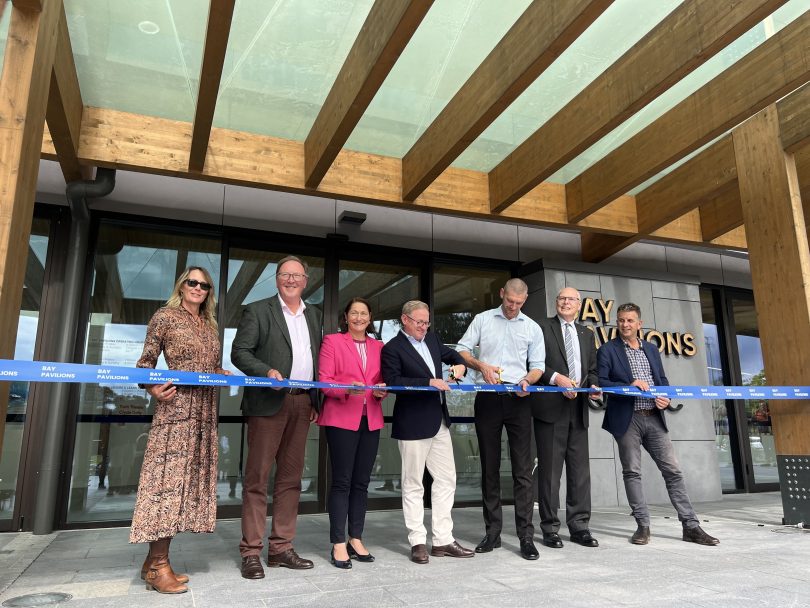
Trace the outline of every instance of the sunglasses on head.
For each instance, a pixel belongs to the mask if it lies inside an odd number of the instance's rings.
[[[212,287],[212,285],[206,282],[202,282],[192,279],[186,279],[185,281],[186,285],[190,287],[190,288],[194,288],[198,286],[205,291],[209,291]]]

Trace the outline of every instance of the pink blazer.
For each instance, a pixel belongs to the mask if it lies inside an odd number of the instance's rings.
[[[360,355],[350,334],[346,333],[325,335],[321,346],[318,366],[320,382],[348,384],[355,382],[371,385],[383,382],[380,363],[383,342],[367,337],[367,361],[365,374],[363,370]],[[359,430],[362,414],[364,397],[366,401],[367,417],[369,430],[377,430],[384,426],[381,399],[374,397],[371,390],[367,390],[364,395],[350,395],[346,389],[321,389],[325,396],[317,423],[322,426],[332,426],[349,430]]]

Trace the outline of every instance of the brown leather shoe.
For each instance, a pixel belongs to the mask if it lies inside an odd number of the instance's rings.
[[[455,541],[450,544],[442,546],[433,546],[430,553],[432,556],[439,557],[444,557],[446,556],[460,558],[468,558],[476,556],[474,550],[464,548]]]
[[[683,540],[687,542],[693,542],[701,545],[712,546],[718,545],[720,541],[716,538],[709,535],[699,526],[692,528],[683,528]]]
[[[267,563],[269,567],[285,567],[297,570],[310,569],[314,567],[313,561],[302,558],[296,553],[294,549],[291,548],[277,554],[268,554]]]
[[[152,563],[153,559],[149,554],[143,564],[141,571],[141,579],[145,580],[149,569]],[[186,583],[190,580],[188,575],[184,574],[178,574],[172,570],[172,574],[179,583]]]
[[[146,575],[146,581],[147,589],[155,590],[163,594],[176,594],[188,592],[188,587],[178,582],[174,576],[168,563],[164,561],[156,561],[155,560],[150,567]]]
[[[637,545],[645,545],[649,543],[650,539],[650,530],[649,526],[644,526],[639,523],[637,530],[632,536],[630,540],[631,543]]]
[[[419,544],[411,547],[411,561],[418,564],[426,564],[430,561],[427,553],[427,548],[425,544]]]
[[[241,567],[241,574],[243,578],[250,579],[261,579],[265,577],[264,569],[261,564],[260,557],[257,555],[250,555],[242,558]]]

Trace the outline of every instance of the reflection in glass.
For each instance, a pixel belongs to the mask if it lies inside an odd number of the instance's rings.
[[[743,385],[761,386],[766,384],[766,380],[755,307],[752,297],[734,297],[732,303],[738,352]],[[778,483],[779,479],[776,464],[776,455],[768,400],[747,400],[744,405],[755,483]]]
[[[715,432],[715,438],[721,484],[722,490],[733,490],[737,488],[733,463],[732,448],[730,440],[730,429],[727,405],[732,406],[733,402],[720,399],[711,400]],[[707,361],[709,384],[716,386],[724,386],[724,373],[719,342],[713,295],[710,290],[700,289],[706,357]]]
[[[230,358],[231,348],[244,307],[248,304],[277,295],[276,278],[277,262],[289,254],[249,249],[231,248],[228,267],[228,288],[224,297],[226,314],[219,320],[223,333],[223,367],[238,375],[243,375],[233,364]],[[309,430],[305,458],[305,470],[303,475],[301,501],[317,501],[319,437],[318,426],[312,425]],[[324,258],[298,256],[309,264],[307,284],[303,297],[306,305],[321,307],[324,299]],[[223,387],[220,392],[220,416],[241,416],[242,389],[238,387]],[[230,467],[234,468],[234,462],[239,462],[238,474],[241,483],[241,472],[246,461],[247,449],[247,439],[238,444],[233,440],[233,436],[239,437],[239,432],[231,430],[232,425],[228,425],[229,448],[232,452]],[[241,490],[231,497],[230,484],[227,493],[230,501],[241,503]],[[275,467],[269,481],[268,499],[271,501]]]
[[[33,360],[43,288],[50,221],[36,217],[32,224],[22,299],[19,316],[14,358],[18,360]],[[0,459],[0,520],[12,518],[15,502],[17,481],[30,384],[26,382],[10,382],[8,409]],[[4,19],[7,23],[9,10],[0,21],[0,28]]]
[[[341,260],[339,264],[338,308],[339,318],[350,298],[361,297],[370,302],[374,320],[374,334],[386,343],[399,332],[401,327],[401,307],[407,301],[419,298],[420,271],[417,267],[389,265],[366,262]],[[387,423],[381,431],[377,460],[373,469],[369,492],[370,497],[400,494],[399,484],[401,461],[397,441],[390,437],[391,425]],[[389,394],[382,402],[383,414],[390,417],[393,412],[394,396]],[[324,321],[325,331],[336,331],[341,318]]]
[[[177,278],[187,266],[203,266],[213,275],[215,286],[219,284],[221,244],[218,239],[114,225],[103,223],[99,230],[90,303],[90,315],[85,344],[84,363],[133,367],[142,353],[147,323],[156,310],[163,306]],[[101,521],[131,518],[150,421],[154,406],[148,393],[136,385],[81,384],[69,503],[68,521]],[[167,369],[162,354],[156,367]]]
[[[455,347],[476,314],[501,305],[499,291],[510,277],[509,271],[485,269],[464,266],[436,265],[433,278],[434,294],[433,328],[449,346]],[[456,423],[450,428],[456,457],[457,479],[456,500],[481,500],[480,463],[477,438],[473,421],[475,393],[453,391],[446,396],[451,417],[464,417],[470,420]],[[511,465],[505,431],[501,443],[501,498],[512,499]]]

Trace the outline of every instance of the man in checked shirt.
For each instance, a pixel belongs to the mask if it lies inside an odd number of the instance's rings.
[[[644,494],[641,473],[641,446],[645,448],[662,473],[670,499],[683,526],[683,540],[703,545],[718,545],[719,541],[702,530],[687,493],[683,476],[669,436],[664,413],[671,400],[663,395],[653,398],[610,394],[602,427],[613,435],[618,446],[627,498],[637,523],[637,529],[630,539],[631,544],[646,545],[650,538],[650,515]],[[642,391],[648,391],[651,386],[669,385],[657,347],[639,337],[642,324],[640,308],[636,304],[626,303],[617,308],[618,337],[604,344],[597,352],[599,384],[602,388],[614,386],[636,386]]]

